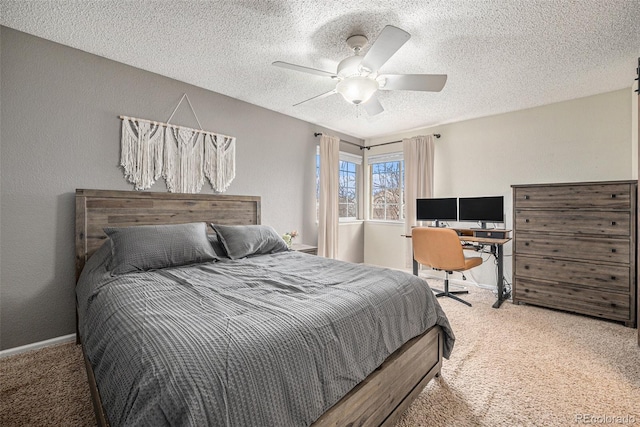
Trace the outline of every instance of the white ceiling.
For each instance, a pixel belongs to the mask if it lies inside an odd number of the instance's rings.
[[[176,79],[361,138],[371,138],[434,125],[501,113],[631,87],[640,54],[640,0],[360,0],[338,1],[303,0],[185,1],[118,0],[88,1],[21,1],[0,0],[0,21],[2,25]],[[275,67],[270,64],[278,60],[334,72],[339,61],[352,53],[344,42],[352,34],[365,34],[372,42],[387,23],[408,31],[413,36],[380,70],[384,73],[418,73],[449,74],[447,83],[441,92],[381,91],[378,96],[386,111],[372,119],[336,95],[292,107],[295,103],[333,89],[335,80]]]

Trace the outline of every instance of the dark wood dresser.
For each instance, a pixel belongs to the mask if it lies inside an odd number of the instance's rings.
[[[513,256],[513,303],[521,302],[594,316],[622,322],[628,327],[636,327],[636,232],[637,180],[556,184],[513,185],[513,225],[514,233]]]

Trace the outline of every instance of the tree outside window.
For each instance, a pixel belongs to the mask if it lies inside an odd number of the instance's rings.
[[[320,187],[320,158],[319,154],[316,154],[316,221],[318,221],[319,217],[319,207]]]
[[[358,164],[344,160],[340,160],[339,165],[339,186],[338,190],[339,214],[339,218],[350,219],[356,219],[358,214],[357,179],[357,168]],[[317,154],[316,159],[316,218],[318,218],[319,206],[319,191],[320,158]]]
[[[388,162],[371,163],[371,219],[375,220],[396,221],[400,221],[404,219],[404,184],[403,180],[404,174],[404,161],[386,161]]]
[[[338,192],[339,200],[339,217],[355,219],[357,216],[357,198],[356,175],[356,164],[348,161],[340,161],[339,168],[339,188]]]

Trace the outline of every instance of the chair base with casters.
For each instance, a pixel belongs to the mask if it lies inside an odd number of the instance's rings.
[[[449,291],[449,274],[455,271],[460,272],[468,270],[482,264],[482,257],[473,257],[467,258],[464,256],[463,249],[458,236],[454,230],[445,228],[425,227],[417,227],[412,229],[412,235],[413,257],[416,262],[430,267],[439,270],[445,271],[444,290],[433,290],[437,292],[436,297],[444,296],[454,299],[467,305],[472,306],[471,304],[455,295],[467,293],[469,291]]]
[[[471,307],[472,304],[456,296],[456,295],[461,294],[467,294],[470,292],[466,290],[454,291],[449,291],[449,275],[453,271],[446,271],[445,274],[444,286],[444,290],[442,290],[431,288],[436,293],[435,297],[441,297],[445,296],[454,299],[467,305]]]

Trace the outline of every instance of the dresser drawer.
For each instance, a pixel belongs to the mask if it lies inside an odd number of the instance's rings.
[[[514,302],[522,301],[527,303],[610,319],[629,322],[635,320],[630,317],[630,295],[606,292],[558,282],[534,280],[516,277],[514,284]]]
[[[631,205],[631,184],[616,184],[563,185],[557,186],[523,187],[525,188],[514,187],[514,208],[521,208],[566,209],[589,208],[596,209],[600,208],[611,209],[629,209]]]
[[[516,209],[515,214],[515,231],[539,231],[556,233],[556,232],[576,234],[584,234],[618,236],[629,236],[631,227],[631,217],[629,212],[611,211],[607,212],[583,210],[569,210],[555,211]]]
[[[599,289],[606,292],[630,293],[631,287],[630,270],[628,266],[599,264],[591,262],[582,262],[515,255],[515,270],[520,277],[534,279],[549,280]]]
[[[603,261],[628,265],[630,261],[630,240],[620,239],[589,237],[559,236],[547,235],[543,233],[528,233],[518,232],[515,236],[515,252],[519,255],[530,255],[581,260]]]

